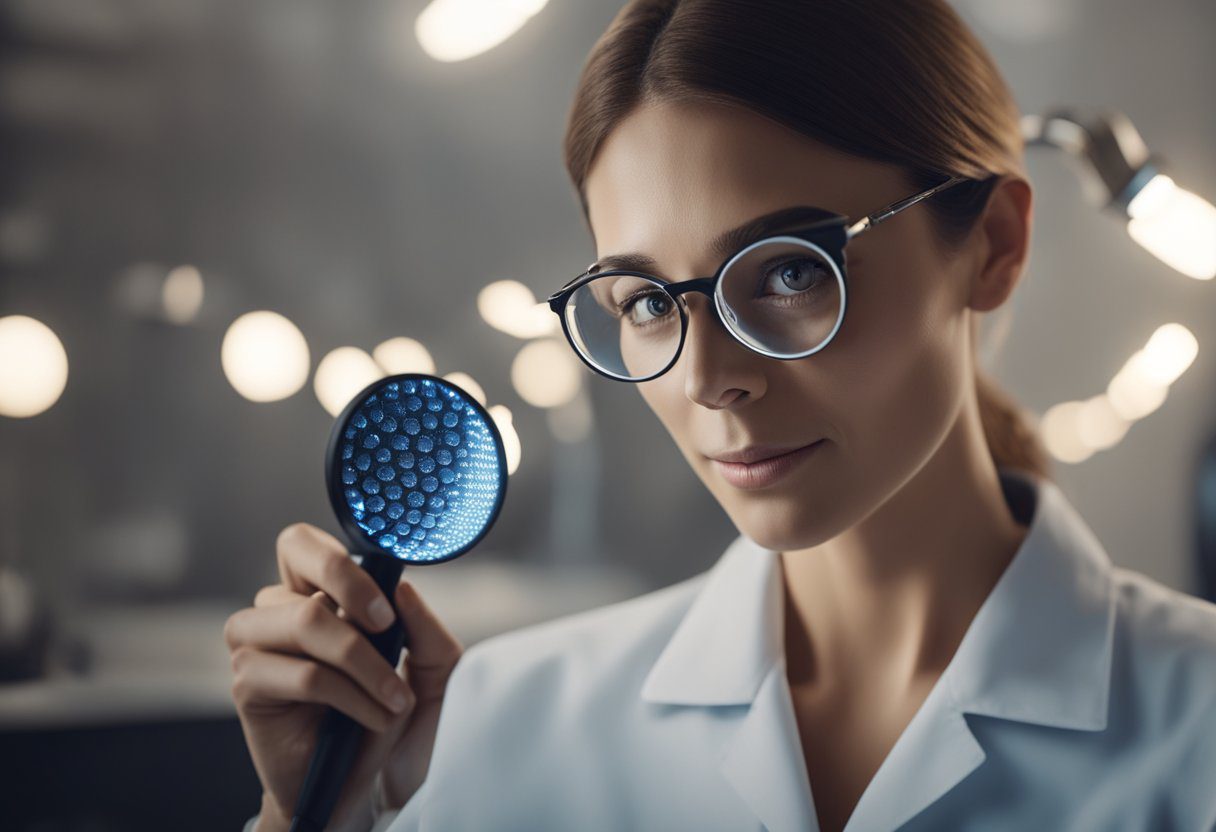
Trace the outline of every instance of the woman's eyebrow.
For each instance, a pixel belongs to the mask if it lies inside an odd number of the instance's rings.
[[[829,220],[842,216],[822,208],[811,206],[791,206],[762,215],[721,233],[712,241],[710,251],[717,260],[724,260],[752,242],[780,231],[809,226],[821,221]],[[608,255],[598,260],[589,267],[589,271],[623,270],[644,272],[661,277],[656,259],[648,255],[636,252]]]

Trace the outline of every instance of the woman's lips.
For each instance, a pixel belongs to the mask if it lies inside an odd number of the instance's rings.
[[[730,484],[738,488],[749,490],[763,488],[776,482],[805,460],[813,455],[826,440],[822,439],[804,447],[776,456],[750,463],[723,462],[717,459],[711,459],[714,466],[722,477]]]

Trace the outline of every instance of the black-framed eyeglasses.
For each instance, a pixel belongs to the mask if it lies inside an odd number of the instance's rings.
[[[846,216],[810,206],[779,213],[795,227],[752,240],[723,260],[713,275],[669,283],[645,272],[626,269],[599,271],[596,263],[546,299],[552,311],[559,316],[565,336],[579,357],[595,372],[612,379],[637,383],[656,378],[676,363],[686,337],[688,321],[685,293],[699,292],[712,299],[718,317],[736,340],[759,354],[783,360],[803,358],[824,349],[840,329],[848,303],[844,248],[851,239],[919,201],[969,179],[953,176],[945,182],[891,204],[851,224]]]

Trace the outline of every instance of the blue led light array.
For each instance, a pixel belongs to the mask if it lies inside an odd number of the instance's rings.
[[[501,488],[502,469],[494,434],[481,412],[466,401],[457,390],[429,379],[390,382],[368,397],[351,413],[342,436],[341,477],[345,502],[358,526],[379,546],[405,561],[422,562],[444,559],[470,545],[491,519]]]

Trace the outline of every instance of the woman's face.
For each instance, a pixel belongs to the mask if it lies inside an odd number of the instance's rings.
[[[973,370],[968,303],[972,257],[943,254],[932,236],[926,207],[914,206],[854,239],[847,248],[849,298],[843,324],[828,347],[803,359],[783,361],[756,354],[735,341],[716,318],[709,297],[687,293],[689,327],[680,360],[662,376],[637,387],[694,470],[740,530],[765,547],[777,550],[810,548],[861,521],[906,482],[930,459],[958,418]],[[750,111],[725,105],[664,103],[637,109],[620,123],[602,146],[585,185],[597,255],[643,253],[657,260],[656,277],[673,282],[712,274],[721,260],[710,256],[710,241],[720,232],[763,214],[795,205],[817,206],[857,219],[912,193],[896,168],[840,153]],[[731,484],[711,456],[756,445],[795,447],[826,440],[778,480],[759,488]]]

